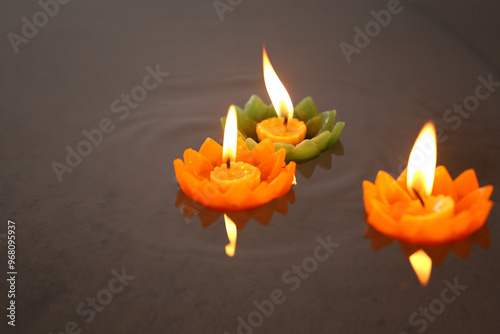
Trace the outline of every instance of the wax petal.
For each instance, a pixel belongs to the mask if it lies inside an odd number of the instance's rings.
[[[222,156],[223,150],[222,146],[210,138],[207,138],[200,148],[200,149],[199,153],[205,157],[214,167],[216,166],[220,166],[222,163]]]
[[[318,115],[309,119],[306,123],[307,129],[306,138],[312,138],[324,131],[332,129],[335,121],[336,112],[327,111],[321,113]]]
[[[320,151],[320,152],[325,150],[327,148],[328,144],[332,137],[331,131],[327,130],[325,131],[324,131],[319,135],[311,139],[311,141],[315,143]]]
[[[407,168],[405,168],[399,176],[396,181],[398,182],[403,189],[407,189]]]
[[[237,184],[233,187],[229,188],[223,195],[223,196],[227,202],[231,202],[232,207],[233,209],[237,209],[243,207],[251,191],[244,183],[241,183]]]
[[[362,184],[363,190],[363,198],[366,212],[371,212],[372,210],[372,200],[378,198],[378,197],[375,185],[369,181],[365,180],[364,180]]]
[[[450,227],[449,236],[448,240],[453,241],[462,239],[471,233],[470,224],[472,220],[472,216],[469,211],[463,211],[459,214],[454,216],[451,220]]]
[[[255,165],[255,157],[254,159],[255,153],[251,152],[243,139],[238,137],[237,142],[237,150],[236,161],[242,161],[250,164]]]
[[[174,165],[174,169],[176,176],[178,182],[180,183],[181,175],[186,171],[186,167],[184,163],[181,159],[175,159],[173,163]]]
[[[479,185],[475,171],[472,169],[468,169],[458,176],[454,181],[454,185],[456,189],[459,199],[479,188]]]
[[[261,180],[266,181],[271,181],[281,173],[283,169],[286,165],[285,160],[286,152],[284,149],[274,153],[266,158],[258,167],[261,173]]]
[[[286,154],[288,154],[293,150],[295,146],[291,144],[281,142],[277,142],[275,143],[274,144],[275,150],[277,151],[281,149],[285,149],[286,150]]]
[[[255,155],[255,164],[257,165],[263,162],[267,157],[275,152],[275,149],[273,144],[269,139],[265,139],[259,143],[252,151]]]
[[[383,204],[377,200],[373,199],[371,204],[372,210],[368,213],[367,220],[370,225],[380,232],[392,236],[397,236],[400,229],[398,227],[398,223],[395,222],[387,212]]]
[[[394,179],[394,178],[384,171],[379,171],[376,178],[375,185],[377,189],[378,197],[382,202],[390,205],[396,202],[408,202],[412,200],[409,195]]]
[[[244,107],[244,111],[246,112],[247,116],[253,120],[258,123],[262,121],[267,115],[268,105],[265,103],[263,101],[259,96],[254,94],[250,98]]]
[[[316,156],[319,155],[320,151],[317,145],[312,141],[308,139],[306,139],[301,142],[295,146],[295,147],[290,154],[289,160],[290,159],[296,161],[304,161]]]
[[[257,144],[257,143],[254,139],[250,138],[247,138],[245,141],[245,143],[249,150],[252,150]]]
[[[444,166],[438,166],[436,169],[434,183],[432,191],[432,195],[436,196],[440,194],[449,196],[456,200],[457,198],[457,194],[454,185],[453,180],[447,170]]]
[[[493,205],[493,201],[488,201],[480,203],[479,203],[472,208],[471,208],[470,212],[471,212],[473,216],[473,220],[470,227],[470,233],[474,232],[480,228],[484,225],[491,209]]]
[[[331,132],[332,134],[331,138],[328,144],[327,149],[332,148],[338,140],[341,133],[345,125],[345,122],[337,122],[333,128]]]
[[[256,135],[256,131],[255,133],[257,123],[246,115],[246,111],[245,113],[240,107],[236,106],[235,106],[237,117],[238,128],[242,133],[248,137],[255,137]]]
[[[461,198],[457,203],[455,207],[455,212],[458,213],[464,210],[471,208],[475,203],[480,202],[484,202],[489,199],[491,195],[493,190],[493,186],[490,185],[483,187],[471,192],[464,197]]]
[[[196,151],[192,149],[187,149],[184,153],[184,161],[186,165],[187,171],[192,174],[201,179],[210,177],[210,173],[214,168],[210,161],[202,155]]]
[[[318,111],[316,106],[314,102],[311,97],[306,97],[297,104],[294,109],[294,117],[295,117],[304,122],[307,122],[309,119],[318,115]]]

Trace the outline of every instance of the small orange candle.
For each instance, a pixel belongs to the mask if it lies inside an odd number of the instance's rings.
[[[436,142],[435,129],[433,123],[428,123],[424,127],[416,141],[411,153],[407,169],[395,181],[387,172],[379,171],[374,184],[368,181],[363,181],[364,200],[368,223],[377,230],[394,238],[415,244],[431,245],[445,243],[462,239],[479,229],[484,224],[493,204],[489,199],[494,187],[490,185],[480,188],[474,170],[469,169],[453,180],[444,166],[436,166]]]
[[[265,84],[278,117],[268,118],[257,124],[256,129],[257,136],[260,141],[267,138],[274,142],[280,142],[295,145],[304,140],[307,132],[307,128],[305,123],[293,117],[294,110],[292,102],[284,86],[276,74],[268,58],[265,48],[263,48],[263,67]]]
[[[190,148],[185,150],[183,160],[177,158],[174,162],[175,173],[181,189],[189,197],[206,208],[227,212],[243,211],[256,208],[286,194],[291,188],[295,178],[295,162],[285,163],[286,153],[285,149],[276,150],[273,144],[269,139],[265,139],[250,150],[242,139],[237,136],[237,124],[234,105],[229,110],[224,139],[224,147],[208,137],[198,152]]]

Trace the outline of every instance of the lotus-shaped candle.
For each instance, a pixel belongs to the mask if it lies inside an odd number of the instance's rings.
[[[463,239],[483,226],[492,207],[493,203],[489,199],[494,187],[490,185],[480,188],[475,172],[471,169],[465,171],[459,176],[454,181],[444,166],[435,167],[436,159],[436,152],[435,131],[432,123],[428,123],[422,130],[411,153],[408,166],[396,180],[384,171],[379,171],[374,184],[368,181],[363,181],[364,200],[368,223],[378,231],[399,240],[405,241],[412,244],[429,245],[442,244]]]
[[[271,64],[264,47],[263,52],[263,69],[266,88],[272,101],[272,105],[267,105],[258,95],[252,95],[243,109],[236,107],[238,122],[239,136],[243,138],[250,149],[265,139],[270,139],[277,150],[284,148],[286,152],[286,161],[293,161],[300,162],[309,160],[317,156],[323,151],[330,149],[336,143],[345,124],[344,122],[335,122],[336,114],[335,110],[319,113],[317,108],[311,97],[307,97],[297,104],[294,109],[291,99],[284,86],[276,74]],[[223,128],[225,125],[225,117],[221,121]]]
[[[311,97],[306,97],[294,107],[294,119],[301,121],[305,124],[306,130],[305,139],[294,145],[289,143],[281,142],[274,142],[275,150],[286,149],[286,162],[290,161],[303,162],[314,158],[322,152],[332,148],[338,140],[344,126],[345,122],[335,122],[336,116],[336,110],[327,111],[320,113]],[[255,147],[259,141],[256,130],[258,124],[265,120],[273,119],[277,119],[275,108],[271,105],[267,105],[258,95],[252,95],[243,108],[236,106],[238,121],[238,136],[243,139],[249,148]],[[220,120],[224,129],[226,120],[225,117]]]
[[[224,148],[209,137],[203,144],[198,152],[192,149],[187,149],[184,153],[184,161],[178,158],[173,162],[177,179],[181,188],[185,194],[203,206],[214,210],[225,211],[242,211],[255,208],[287,193],[290,189],[295,179],[295,170],[296,166],[295,162],[285,163],[286,150],[276,150],[271,140],[265,140],[249,149],[243,140],[237,137],[237,125],[235,107],[231,106],[228,115],[228,125],[224,133]]]

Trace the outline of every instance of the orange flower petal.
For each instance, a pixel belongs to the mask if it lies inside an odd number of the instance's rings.
[[[457,194],[454,185],[453,180],[447,170],[444,166],[437,166],[435,173],[434,183],[432,191],[432,196],[436,196],[440,194],[451,196],[455,201],[457,198]]]
[[[471,208],[475,203],[487,201],[491,195],[493,190],[493,186],[489,185],[478,189],[469,193],[460,199],[456,204],[455,208],[455,212],[458,213],[464,210]]]
[[[211,138],[207,138],[200,148],[200,149],[199,153],[205,157],[214,167],[216,166],[220,166],[222,163],[222,154],[223,150],[222,146],[212,139]]]
[[[368,223],[378,231],[387,235],[395,237],[399,234],[399,229],[397,223],[392,218],[386,211],[383,204],[377,200],[373,200],[371,206],[372,204],[372,210],[368,214],[367,219]]]
[[[286,152],[283,148],[267,157],[258,167],[261,173],[261,180],[265,181],[274,179],[282,170],[286,166],[285,161]]]
[[[458,195],[459,199],[479,188],[479,185],[475,171],[472,169],[468,169],[458,176],[454,181],[454,185]]]
[[[187,149],[184,153],[184,161],[186,165],[188,172],[192,174],[201,179],[208,178],[210,177],[210,173],[214,168],[208,159],[196,151],[192,149]]]
[[[262,163],[267,157],[275,152],[275,149],[273,144],[269,139],[265,139],[256,145],[252,151],[255,155],[255,163],[258,164]]]
[[[372,201],[377,198],[377,193],[375,185],[369,181],[365,180],[364,180],[362,184],[363,188],[363,198],[366,212],[371,212],[372,210]]]
[[[383,171],[379,171],[376,178],[375,185],[377,189],[378,197],[382,202],[390,205],[396,202],[403,202],[412,201],[407,191],[402,188],[399,183],[394,180],[394,178],[387,173]]]

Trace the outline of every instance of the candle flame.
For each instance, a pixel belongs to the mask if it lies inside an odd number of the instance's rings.
[[[410,155],[407,170],[407,188],[413,198],[422,197],[429,197],[432,192],[433,187],[437,153],[436,144],[436,134],[434,125],[432,122],[428,122],[422,129],[416,140]],[[418,191],[418,195],[414,193]]]
[[[284,86],[281,82],[273,68],[269,59],[266,52],[265,47],[263,47],[263,68],[265,85],[273,105],[279,117],[286,117],[287,121],[290,121],[293,117],[293,105],[289,95],[286,90]]]
[[[297,185],[296,177],[294,173],[294,179],[293,177],[292,185]]]
[[[225,226],[229,241],[229,244],[226,245],[225,250],[227,255],[231,257],[233,257],[235,253],[237,236],[237,229],[235,223],[225,214],[224,213]]]
[[[237,125],[236,110],[234,105],[231,105],[229,109],[227,114],[224,132],[223,145],[223,162],[225,163],[229,160],[234,161],[236,157],[237,145]]]
[[[409,257],[410,262],[422,286],[426,286],[429,280],[431,274],[432,266],[432,261],[430,257],[424,251],[420,249],[414,253]]]

